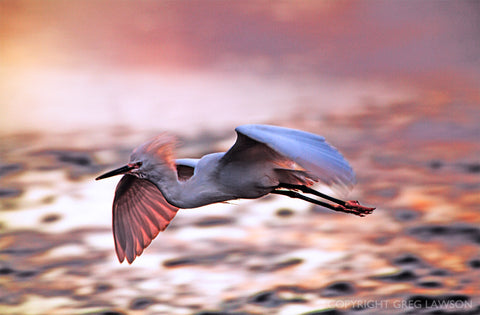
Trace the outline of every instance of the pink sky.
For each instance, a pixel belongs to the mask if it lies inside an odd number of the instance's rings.
[[[155,84],[134,88],[127,94],[125,88],[136,84],[138,75],[154,75],[160,82],[173,75],[182,87],[181,76],[186,75],[185,91],[198,89],[200,82],[211,80],[211,89],[202,90],[206,94],[226,94],[223,98],[211,99],[211,103],[221,103],[235,96],[235,87],[242,82],[258,81],[254,85],[265,85],[265,90],[272,94],[280,88],[290,89],[290,101],[308,95],[313,103],[318,96],[304,89],[305,82],[323,91],[326,87],[338,87],[338,94],[344,94],[342,86],[355,86],[359,91],[375,84],[381,90],[396,95],[411,89],[448,90],[477,101],[480,78],[480,3],[476,1],[309,1],[303,2],[227,1],[1,1],[0,36],[3,42],[0,48],[0,87],[3,91],[0,100],[5,116],[19,117],[21,126],[35,125],[34,117],[17,113],[32,107],[40,121],[53,122],[56,118],[44,116],[38,105],[49,115],[61,108],[73,111],[81,104],[94,102],[99,111],[111,112],[114,107],[127,108],[133,105],[135,96],[140,98],[138,105],[147,113],[154,103],[142,105],[142,96],[155,97]],[[249,101],[246,97],[242,102],[232,103],[230,108],[236,108]],[[262,99],[262,88],[250,97]],[[265,100],[264,106],[273,106],[275,98]],[[107,118],[102,116],[97,123],[104,124]],[[180,87],[170,86],[168,91],[178,89],[182,95]],[[203,100],[199,91],[193,98]],[[66,105],[69,94],[74,100]],[[334,93],[329,97],[336,99],[339,95]],[[373,90],[367,97],[376,97]],[[60,84],[77,85],[77,90],[70,86]],[[124,103],[130,97],[132,102]]]

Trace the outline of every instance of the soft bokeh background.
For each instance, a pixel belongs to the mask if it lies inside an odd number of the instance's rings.
[[[0,1],[0,314],[163,314],[226,313],[259,314],[344,313],[367,314],[437,312],[473,314],[479,312],[480,294],[480,2],[474,1],[122,1]],[[180,138],[179,157],[197,157],[208,152],[228,149],[235,139],[233,127],[245,123],[266,123],[292,127],[322,134],[346,156],[356,170],[358,183],[350,197],[378,207],[373,215],[363,218],[331,213],[297,200],[270,197],[255,201],[239,201],[180,212],[166,232],[161,234],[133,265],[119,265],[113,251],[110,207],[117,178],[94,183],[97,174],[126,162],[132,148],[159,132],[168,131]]]

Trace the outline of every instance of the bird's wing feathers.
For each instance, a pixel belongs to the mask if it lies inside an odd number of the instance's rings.
[[[122,262],[126,258],[129,263],[132,263],[135,258],[140,255],[143,251],[159,233],[165,229],[176,214],[178,209],[167,202],[161,192],[154,184],[147,180],[130,175],[124,175],[116,187],[115,196],[113,204],[113,231],[115,242],[115,248],[119,261]]]
[[[276,150],[272,150],[267,143],[255,139],[241,132],[236,127],[237,134],[237,138],[235,143],[222,157],[220,161],[222,165],[226,165],[230,163],[241,161],[247,163],[255,162],[265,160],[273,161],[281,167],[293,167],[294,162]]]
[[[353,171],[349,164],[339,152],[333,147],[327,143],[323,137],[310,133],[298,130],[274,126],[264,125],[242,125],[235,129],[238,137],[236,143],[224,156],[224,162],[237,159],[241,156],[246,149],[259,143],[263,144],[279,155],[294,162],[303,168],[307,173],[311,174],[324,184],[328,185],[340,194],[344,195],[349,192],[355,183],[355,176]]]

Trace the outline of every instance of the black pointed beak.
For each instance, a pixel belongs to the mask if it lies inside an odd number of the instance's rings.
[[[136,167],[133,165],[126,165],[124,166],[106,173],[97,177],[95,180],[99,180],[103,179],[117,175],[124,174]]]

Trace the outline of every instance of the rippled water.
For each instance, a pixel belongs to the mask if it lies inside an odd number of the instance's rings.
[[[115,257],[111,226],[111,202],[118,177],[95,183],[94,178],[101,172],[126,162],[131,149],[157,132],[136,132],[119,128],[106,133],[91,132],[57,135],[27,134],[3,136],[1,140],[0,181],[0,314],[192,314],[343,314],[424,313],[439,311],[472,314],[480,312],[480,179],[479,106],[440,102],[427,105],[404,103],[383,107],[367,107],[360,111],[321,119],[301,113],[283,124],[323,134],[344,153],[356,170],[358,183],[350,198],[378,208],[373,214],[364,218],[335,213],[297,200],[274,196],[252,201],[237,201],[181,211],[172,223],[132,265],[120,265]],[[178,156],[199,156],[208,152],[227,149],[234,142],[233,125],[231,130],[182,138]]]

